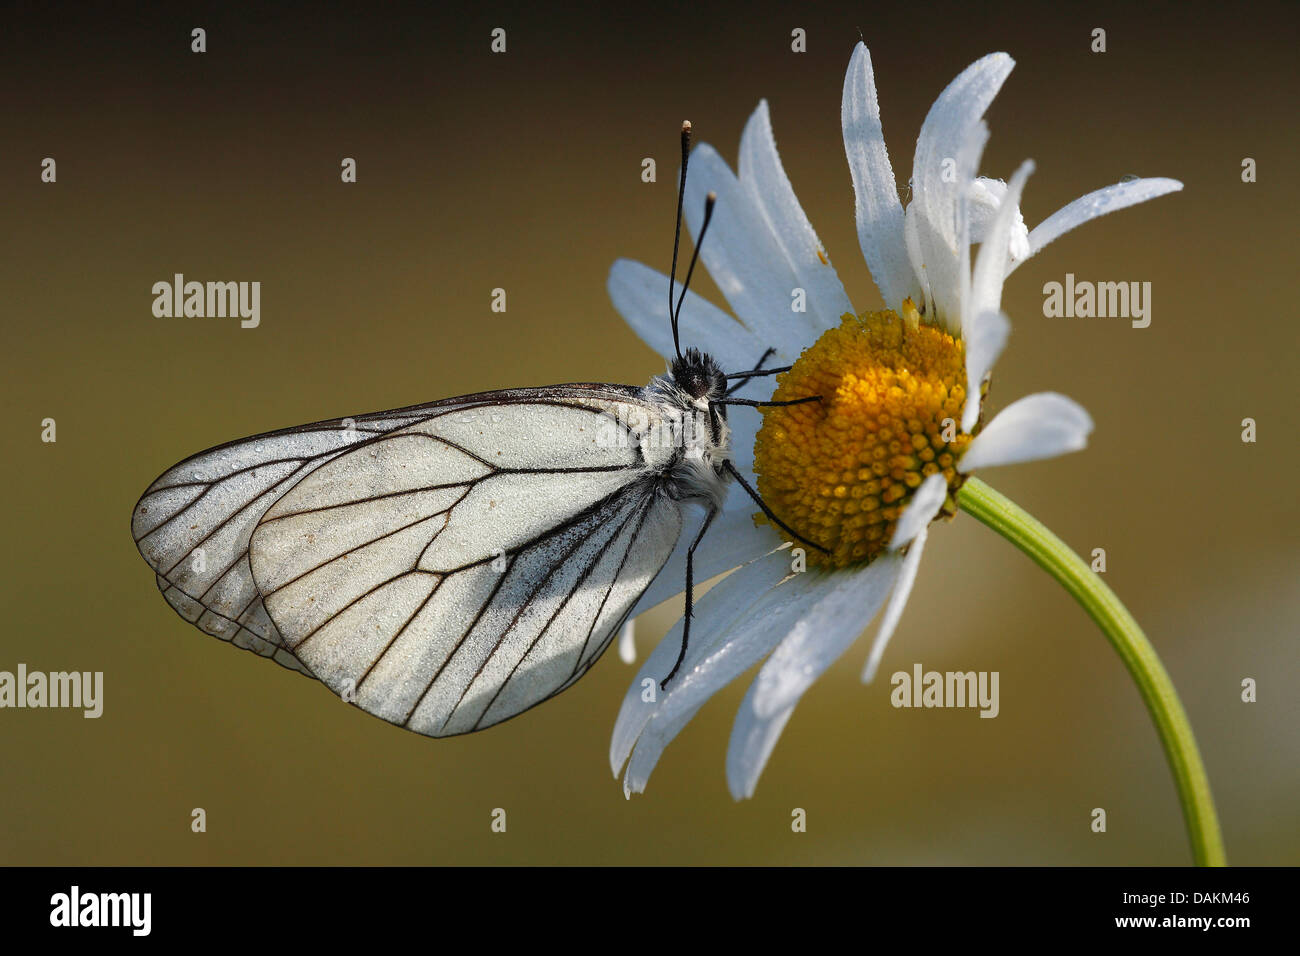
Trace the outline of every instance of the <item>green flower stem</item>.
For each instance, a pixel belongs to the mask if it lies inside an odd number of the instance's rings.
[[[1140,626],[1102,579],[1074,552],[1051,531],[1009,499],[975,477],[968,478],[956,496],[960,507],[1018,547],[1065,588],[1098,624],[1130,672],[1155,723],[1175,778],[1196,865],[1226,866],[1222,838],[1209,783],[1188,718],[1170,678]]]

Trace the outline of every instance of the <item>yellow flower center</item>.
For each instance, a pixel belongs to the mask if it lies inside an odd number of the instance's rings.
[[[821,401],[766,409],[755,447],[755,467],[760,495],[779,518],[804,537],[829,550],[829,554],[806,548],[813,563],[836,567],[867,563],[887,548],[899,518],[926,476],[942,472],[950,486],[944,514],[955,514],[953,496],[963,480],[954,467],[972,438],[959,430],[965,396],[964,343],[933,326],[921,325],[910,299],[903,305],[904,318],[891,311],[844,316],[841,325],[824,333],[778,381],[773,400],[784,401],[819,394]]]

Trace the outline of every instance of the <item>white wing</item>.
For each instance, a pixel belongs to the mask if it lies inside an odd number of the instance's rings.
[[[207,451],[169,470],[146,492],[136,510],[132,529],[170,604],[200,629],[321,677],[335,692],[384,718],[434,736],[466,732],[510,717],[569,686],[594,662],[672,550],[682,525],[677,503],[652,492],[656,453],[643,438],[660,423],[658,410],[631,387],[578,385],[491,393],[358,418],[350,430],[342,419],[260,436]]]
[[[597,658],[672,551],[682,526],[679,504],[659,493],[641,439],[657,415],[654,406],[637,402],[565,398],[474,407],[441,413],[350,451],[316,469],[266,513],[251,538],[250,557],[254,581],[286,646],[336,693],[370,713],[423,734],[445,736],[477,730],[519,713],[571,685]]]

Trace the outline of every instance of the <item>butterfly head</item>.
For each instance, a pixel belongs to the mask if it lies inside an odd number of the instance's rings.
[[[711,402],[723,396],[727,388],[727,381],[724,373],[718,365],[710,356],[696,348],[688,347],[683,354],[673,361],[670,371],[673,382],[700,407],[707,408]]]

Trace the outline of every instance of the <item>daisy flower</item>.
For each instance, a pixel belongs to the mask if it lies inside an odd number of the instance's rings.
[[[698,581],[737,567],[696,602],[687,657],[666,690],[659,689],[681,646],[680,619],[641,667],[624,700],[611,740],[611,766],[629,794],[642,791],[666,746],[713,694],[766,657],[740,707],[728,747],[725,773],[734,798],[748,797],[802,694],[884,609],[862,676],[870,682],[911,591],[931,521],[955,514],[955,493],[972,469],[1058,456],[1083,448],[1093,423],[1081,405],[1052,392],[1015,400],[984,426],[980,414],[989,375],[1011,328],[999,305],[1004,280],[1018,265],[1068,230],[1103,214],[1180,189],[1182,183],[1164,178],[1128,180],[1083,196],[1028,231],[1018,205],[1033,163],[1025,162],[1006,183],[976,175],[988,133],[983,116],[1014,64],[1007,54],[989,54],[963,71],[935,100],[917,138],[908,206],[902,205],[884,140],[870,55],[858,43],[845,78],[842,103],[843,138],[856,195],[856,221],[862,253],[887,308],[857,313],[794,193],[776,150],[766,102],[760,102],[742,134],[738,175],[705,143],[692,154],[685,204],[688,229],[698,242],[706,192],[717,193],[716,209],[701,259],[732,308],[735,318],[691,292],[682,311],[682,340],[710,352],[726,369],[749,369],[770,348],[772,365],[794,365],[776,380],[750,379],[742,397],[781,400],[820,395],[823,401],[731,415],[733,462],[785,523],[828,550],[805,549],[769,524],[755,522],[754,505],[736,485],[696,559]],[[670,361],[675,351],[663,308],[664,275],[639,263],[619,259],[607,280],[614,306],[644,341]],[[694,535],[684,534],[678,551],[642,599],[634,614],[680,592],[685,548]]]

